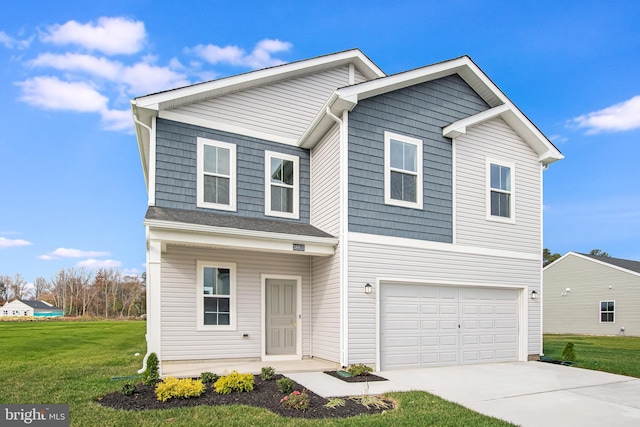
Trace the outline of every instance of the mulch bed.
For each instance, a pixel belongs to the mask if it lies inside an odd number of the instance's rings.
[[[341,380],[350,383],[370,382],[379,381],[387,381],[387,379],[382,377],[377,376],[372,374],[356,376],[348,377],[342,377],[338,375],[337,371],[324,371],[324,373]]]
[[[276,382],[283,375],[276,375],[272,381],[264,381],[258,376],[254,376],[254,388],[252,392],[236,393],[222,395],[215,393],[211,384],[207,384],[206,391],[200,397],[185,399],[172,399],[166,402],[159,401],[154,391],[155,387],[138,384],[136,394],[129,396],[125,396],[119,391],[110,393],[98,399],[98,403],[108,407],[123,410],[140,410],[163,409],[190,407],[202,405],[218,406],[223,405],[245,405],[264,408],[281,416],[301,418],[344,418],[362,414],[371,414],[380,413],[385,410],[372,407],[368,408],[352,400],[345,398],[345,406],[330,408],[323,407],[329,400],[307,390],[310,400],[310,408],[304,411],[283,406],[280,401],[284,396],[277,387]],[[295,382],[295,390],[303,391],[304,387]],[[388,410],[393,408],[392,402],[386,401],[389,406]]]

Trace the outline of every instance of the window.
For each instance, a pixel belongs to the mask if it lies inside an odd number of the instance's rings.
[[[236,311],[235,304],[235,264],[221,264],[198,261],[197,265],[198,271],[198,330],[235,330]]]
[[[267,151],[265,153],[265,215],[299,219],[299,157]]]
[[[514,211],[514,166],[511,164],[487,160],[487,184],[488,189],[487,194],[487,218],[497,220],[505,220],[509,222],[513,222],[515,218]]]
[[[197,206],[202,207],[232,211],[236,211],[236,145],[202,138],[197,138]]]
[[[615,322],[615,301],[600,301],[600,323],[607,322]]]
[[[385,131],[384,137],[385,147],[385,204],[421,209],[423,205],[423,147],[422,140]]]

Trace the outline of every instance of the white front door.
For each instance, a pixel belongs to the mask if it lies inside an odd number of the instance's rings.
[[[297,289],[298,285],[296,280],[276,279],[266,279],[265,286],[265,352],[267,356],[274,355],[297,355]]]

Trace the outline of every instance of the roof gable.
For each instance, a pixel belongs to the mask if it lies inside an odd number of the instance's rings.
[[[574,252],[569,252],[545,267],[544,271],[560,264],[565,258],[573,256],[573,257],[577,257],[590,262],[596,263],[608,268],[613,268],[635,276],[640,276],[640,262],[636,261],[617,258],[599,256]]]

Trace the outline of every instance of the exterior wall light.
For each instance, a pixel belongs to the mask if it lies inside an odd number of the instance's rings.
[[[368,283],[364,286],[364,290],[365,294],[371,294],[372,290],[372,286]]]
[[[531,299],[535,300],[536,299],[538,298],[538,294],[535,290],[531,292]]]

